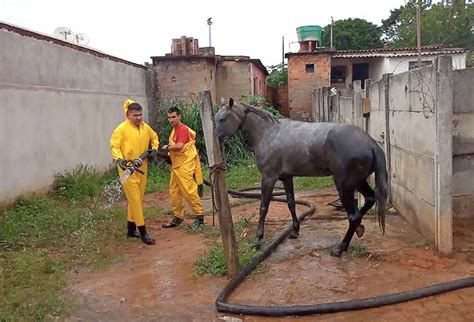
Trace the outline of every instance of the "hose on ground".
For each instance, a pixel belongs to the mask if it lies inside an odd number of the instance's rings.
[[[236,314],[264,316],[296,316],[331,313],[380,307],[414,300],[474,286],[474,277],[465,278],[402,292],[359,299],[306,305],[293,305],[287,306],[232,304],[227,302],[229,297],[239,284],[283,242],[292,231],[292,224],[290,223],[262,249],[261,253],[254,258],[245,266],[241,270],[235,277],[233,277],[219,294],[216,300],[215,305],[218,312]],[[247,191],[259,189],[261,187],[254,187],[238,190],[227,190],[232,196],[259,199],[261,194]],[[297,204],[303,205],[310,208],[297,217],[300,223],[308,216],[315,212],[315,205],[307,201],[296,200]],[[286,202],[286,197],[276,197],[274,193],[273,201]],[[284,194],[284,192],[277,192],[278,196]],[[204,184],[211,185],[206,180]]]

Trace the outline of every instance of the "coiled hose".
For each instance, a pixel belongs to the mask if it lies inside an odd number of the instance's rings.
[[[273,252],[279,244],[283,242],[290,233],[292,229],[291,222],[287,227],[269,242],[259,255],[254,258],[233,278],[228,283],[221,291],[216,300],[215,305],[218,312],[236,314],[266,316],[296,316],[331,313],[380,307],[418,299],[443,293],[474,286],[474,277],[460,279],[403,292],[359,299],[307,305],[273,306],[234,304],[226,302],[230,295],[235,289],[244,279],[249,274]],[[261,194],[247,191],[259,189],[259,187],[236,190],[228,190],[229,194],[238,197],[252,198],[259,199]],[[308,216],[314,213],[315,209],[314,204],[306,201],[296,200],[297,204],[306,206],[310,208],[297,217],[301,223]],[[273,201],[286,202],[286,197],[274,197],[285,193],[283,192],[274,193]],[[206,180],[204,184],[211,185]]]

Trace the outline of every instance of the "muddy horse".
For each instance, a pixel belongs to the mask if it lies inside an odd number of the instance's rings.
[[[303,122],[287,119],[280,119],[265,111],[230,99],[227,103],[219,109],[215,116],[216,125],[219,141],[222,143],[239,130],[243,132],[251,149],[255,154],[257,166],[261,174],[261,197],[258,226],[256,234],[255,245],[260,247],[264,233],[264,225],[275,183],[279,180],[283,183],[289,208],[292,218],[292,231],[289,238],[298,238],[300,226],[295,209],[293,176],[327,176],[332,175],[342,204],[348,215],[349,227],[341,243],[332,248],[331,255],[340,256],[348,247],[355,232],[360,238],[364,232],[364,228],[361,224],[364,215],[376,203],[376,214],[381,231],[385,233],[385,208],[387,200],[387,179],[386,162],[384,152],[372,138],[356,126],[331,123],[315,123]],[[364,195],[365,203],[359,210],[354,198],[355,189]],[[376,192],[368,185],[367,178],[375,172]]]

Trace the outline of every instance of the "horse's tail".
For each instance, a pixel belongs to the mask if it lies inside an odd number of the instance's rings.
[[[385,210],[387,202],[388,196],[388,176],[386,168],[386,162],[385,155],[382,149],[375,143],[376,146],[373,148],[373,152],[375,160],[375,186],[376,184],[375,193],[376,204],[375,213],[376,217],[383,234],[385,233]]]

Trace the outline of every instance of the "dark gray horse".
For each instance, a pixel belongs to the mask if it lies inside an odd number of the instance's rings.
[[[293,176],[327,176],[332,175],[342,203],[348,214],[349,227],[341,243],[333,248],[331,252],[332,256],[340,256],[342,251],[346,251],[355,232],[359,235],[363,235],[362,217],[377,202],[377,213],[379,225],[383,233],[385,229],[385,208],[387,200],[387,177],[385,156],[383,151],[372,138],[356,126],[330,123],[311,123],[277,118],[265,111],[231,100],[216,113],[215,118],[218,136],[221,143],[239,130],[243,132],[256,156],[257,166],[262,176],[261,181],[262,191],[258,225],[255,244],[259,247],[264,234],[264,224],[274,186],[277,180],[281,180],[284,186],[289,209],[293,219],[293,228],[290,238],[298,238],[300,226],[296,214],[293,181]],[[354,199],[355,190],[361,192],[366,200],[360,211]],[[376,193],[367,182],[367,178],[375,171]]]

